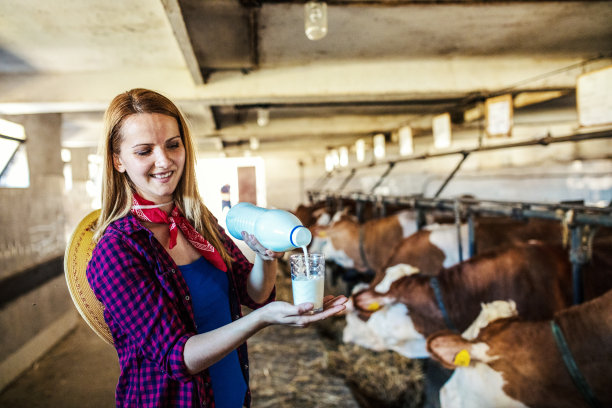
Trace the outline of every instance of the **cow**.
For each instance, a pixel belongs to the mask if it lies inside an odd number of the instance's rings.
[[[612,290],[599,297],[556,313],[553,319],[566,342],[568,351],[562,352],[554,335],[551,321],[525,321],[519,318],[508,318],[497,320],[482,328],[475,339],[468,340],[455,333],[444,331],[431,334],[427,340],[427,348],[433,358],[445,366],[455,370],[452,376],[439,392],[442,408],[535,407],[576,408],[593,406],[612,407],[612,389],[611,385],[612,367]],[[570,372],[563,360],[570,354],[577,368]],[[573,377],[583,379],[576,382],[587,384],[582,388],[578,388]]]
[[[401,264],[407,264],[418,268],[422,273],[434,275],[443,267],[449,267],[462,260],[468,259],[470,255],[467,224],[460,224],[459,230],[454,224],[431,224],[418,231],[416,213],[404,211],[388,217],[359,224],[354,218],[344,217],[319,230],[318,236],[324,235],[324,242],[318,241],[318,248],[322,248],[328,260],[335,262],[345,268],[353,268],[363,273],[372,270],[375,274],[373,285],[382,280],[387,268]],[[475,220],[474,231],[476,246],[476,253],[486,252],[493,249],[534,239],[543,241],[561,243],[562,237],[560,222],[534,219],[526,220],[517,220],[505,217],[480,217]],[[461,236],[461,254],[459,243],[458,236]]]
[[[457,236],[457,227],[452,224],[433,224],[427,226],[402,240],[393,250],[392,254],[382,265],[378,266],[372,286],[377,285],[388,273],[389,268],[397,267],[404,264],[411,268],[415,268],[420,272],[427,275],[437,275],[442,268],[451,266],[470,257],[468,242],[468,230],[466,225],[462,224],[459,231],[463,245],[461,247],[461,255],[459,255],[459,248]]]
[[[435,279],[437,283],[439,296],[432,285],[433,278],[418,272],[404,276],[391,283],[383,281],[385,287],[376,286],[354,294],[351,299],[353,311],[346,313],[347,324],[343,333],[343,340],[376,349],[390,349],[410,358],[428,358],[425,345],[426,337],[435,332],[449,327],[449,323],[461,331],[466,329],[479,313],[481,303],[499,300],[514,300],[520,314],[535,319],[550,318],[554,312],[570,305],[572,300],[571,267],[566,250],[562,246],[542,243],[538,241],[530,241],[524,244],[494,250],[441,270]]]
[[[309,227],[317,224],[321,224],[320,215],[326,212],[330,217],[339,212],[355,216],[355,221],[361,223],[370,220],[387,216],[405,209],[405,206],[390,204],[384,204],[378,201],[366,200],[357,200],[349,198],[337,197],[331,197],[328,199],[318,201],[308,205],[300,204],[292,213],[298,217],[304,226]]]
[[[354,217],[345,214],[330,224],[327,228],[323,227],[319,236],[324,235],[326,242],[322,249],[327,259],[331,260],[344,268],[354,268],[361,272],[365,272],[372,269],[372,265],[380,265],[389,259],[395,247],[402,239],[411,235],[417,231],[417,223],[412,211],[401,211],[391,216],[368,221],[360,225]]]

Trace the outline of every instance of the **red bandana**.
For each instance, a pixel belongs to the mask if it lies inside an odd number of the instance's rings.
[[[138,219],[155,223],[169,224],[170,237],[169,248],[171,249],[176,245],[178,232],[178,228],[199,253],[215,267],[225,272],[227,271],[227,267],[220,254],[189,222],[181,213],[175,205],[170,214],[170,216],[160,209],[156,204],[145,199],[134,193],[133,205],[131,211]]]

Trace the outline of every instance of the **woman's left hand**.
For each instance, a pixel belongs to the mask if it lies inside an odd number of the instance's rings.
[[[242,231],[241,235],[242,235],[244,241],[256,254],[260,256],[262,260],[267,261],[274,260],[280,258],[284,255],[284,252],[277,252],[270,250],[266,248],[259,242],[255,236]]]
[[[343,295],[338,296],[328,295],[323,298],[323,310],[316,313],[312,313],[313,303],[304,303],[296,305],[287,302],[279,301],[272,302],[261,308],[257,309],[256,313],[262,314],[264,321],[268,324],[278,324],[302,327],[306,327],[310,324],[327,318],[340,313],[346,309],[345,303],[349,300]]]

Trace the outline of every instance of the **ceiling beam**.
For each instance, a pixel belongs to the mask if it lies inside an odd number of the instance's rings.
[[[202,75],[201,70],[194,52],[191,42],[183,17],[178,0],[161,0],[167,17],[175,37],[184,57],[186,63],[195,85],[200,85],[204,84],[204,79]]]

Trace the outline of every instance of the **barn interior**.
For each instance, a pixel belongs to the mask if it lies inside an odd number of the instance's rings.
[[[612,3],[607,1],[451,0],[331,0],[317,4],[325,9],[325,35],[312,41],[306,34],[307,2],[294,0],[177,0],[71,1],[7,0],[0,2],[0,333],[0,406],[16,395],[10,389],[57,347],[78,348],[63,342],[83,323],[72,302],[64,278],[64,253],[70,235],[81,219],[100,205],[101,161],[97,154],[105,109],[114,96],[133,88],[155,89],[177,103],[188,120],[198,151],[198,184],[206,205],[223,222],[221,186],[230,185],[230,202],[249,201],[263,207],[294,210],[298,205],[340,196],[359,196],[376,202],[388,198],[456,199],[463,196],[509,204],[510,209],[529,203],[571,203],[601,210],[597,213],[609,217],[612,194]],[[85,329],[75,343],[97,348],[99,340]],[[40,375],[24,382],[32,388],[42,379]],[[110,383],[116,380],[115,366],[110,367]],[[114,359],[114,349],[99,351]],[[87,406],[65,401],[63,406]]]

